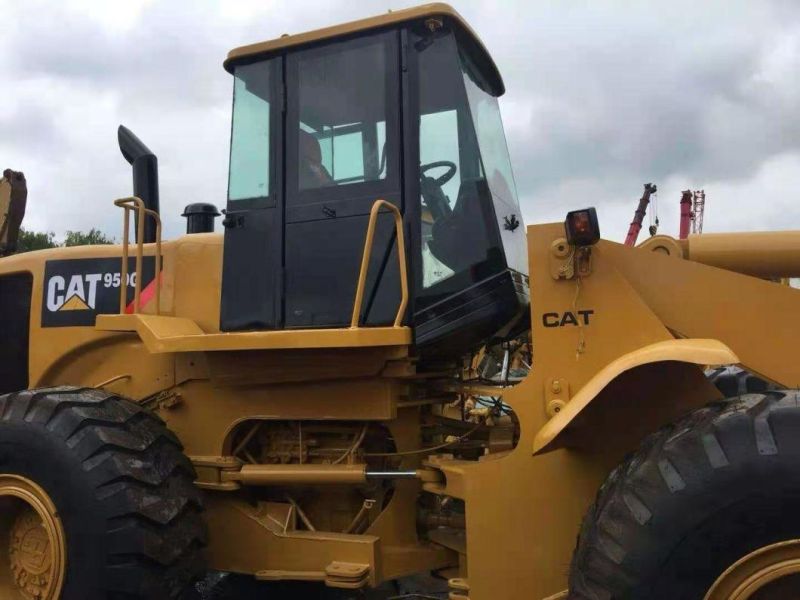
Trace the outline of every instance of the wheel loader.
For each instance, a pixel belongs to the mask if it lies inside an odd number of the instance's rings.
[[[524,227],[497,102],[505,89],[499,70],[474,30],[449,5],[432,4],[234,49],[223,64],[234,80],[228,193],[221,233],[214,232],[217,208],[196,202],[186,208],[187,234],[162,241],[155,155],[127,129],[119,129],[121,151],[134,169],[134,196],[115,201],[124,223],[120,245],[61,248],[13,255],[0,259],[0,426],[0,598],[12,600],[187,598],[207,573],[314,586],[301,597],[362,597],[374,588],[425,572],[448,582],[450,600],[581,599],[776,599],[800,597],[800,361],[800,291],[773,282],[775,277],[800,276],[800,232],[705,234],[680,240],[658,235],[633,248],[601,239],[597,211],[565,206],[565,222]],[[770,383],[765,391],[724,399],[703,370],[733,364]],[[473,368],[479,356],[502,357],[491,370]],[[532,358],[508,359],[532,340]]]

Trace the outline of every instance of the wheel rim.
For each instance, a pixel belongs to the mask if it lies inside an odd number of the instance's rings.
[[[743,557],[726,570],[717,580],[706,595],[704,600],[778,600],[789,598],[800,597],[800,540],[789,540],[760,548]]]
[[[46,492],[31,480],[15,475],[0,474],[0,598],[12,600],[58,600],[64,580],[66,561],[66,549],[64,529],[54,504]]]

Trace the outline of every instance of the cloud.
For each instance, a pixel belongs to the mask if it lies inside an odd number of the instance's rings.
[[[621,2],[483,2],[471,0],[457,7],[483,38],[503,72],[508,92],[501,104],[525,218],[529,222],[561,218],[568,208],[597,204],[605,233],[621,240],[645,181],[659,184],[663,228],[670,227],[681,189],[705,187],[708,195],[707,227],[788,228],[800,222],[800,211],[789,201],[743,202],[760,184],[785,197],[800,184],[800,169],[794,168],[800,149],[800,117],[795,113],[800,99],[800,6],[794,2],[675,2],[658,4]],[[120,5],[94,0],[0,2],[5,23],[13,24],[0,38],[0,65],[5,77],[0,101],[0,159],[3,165],[25,170],[31,187],[28,226],[57,231],[98,227],[117,236],[120,219],[110,200],[130,192],[130,173],[116,146],[116,126],[127,124],[158,154],[167,236],[184,229],[179,214],[186,203],[203,201],[224,205],[232,81],[220,64],[231,47],[400,8],[383,1],[356,3],[317,0],[287,5],[268,0],[234,2],[139,0]]]
[[[647,228],[656,212],[660,223],[659,232],[677,237],[679,228],[679,201],[683,189],[706,189],[704,232],[734,232],[758,229],[771,230],[797,229],[800,225],[800,208],[791,190],[796,186],[800,169],[800,151],[775,155],[767,159],[749,177],[732,179],[694,179],[691,175],[683,173],[672,174],[661,182],[658,193],[651,203],[639,241],[647,238]],[[630,177],[618,182],[608,182],[595,178],[572,178],[541,189],[535,203],[538,207],[534,218],[529,218],[528,222],[546,222],[563,220],[567,207],[575,208],[592,205],[597,207],[603,238],[623,241],[643,188]],[[523,204],[534,204],[530,198],[523,197]],[[696,186],[687,185],[687,181],[698,181]]]

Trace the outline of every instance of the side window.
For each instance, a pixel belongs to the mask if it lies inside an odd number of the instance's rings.
[[[454,109],[434,113],[422,114],[420,124],[420,161],[423,166],[439,161],[448,161],[460,167],[458,115]],[[462,177],[461,173],[462,169],[459,168],[454,177],[442,185],[442,191],[447,195],[451,208],[456,202]],[[434,177],[441,176],[445,172],[444,167],[432,170],[427,175]]]
[[[272,62],[269,61],[239,66],[235,69],[231,148],[229,178],[229,201],[235,201],[269,197],[270,192],[271,152],[270,132],[271,106],[271,80]]]
[[[30,309],[32,289],[32,276],[28,273],[10,275],[0,275],[0,394],[23,390],[29,386],[28,373]]]
[[[300,127],[300,136],[298,182],[300,190],[329,186],[380,180],[386,177],[385,161],[381,169],[381,155],[385,156],[385,123],[363,123],[332,127],[324,127],[320,132],[301,122]]]
[[[460,165],[458,122],[457,110],[453,109],[421,115],[420,124],[420,162],[423,168],[438,162],[445,161],[456,165]],[[453,270],[434,256],[429,245],[433,240],[433,226],[436,216],[431,208],[423,203],[421,219],[423,286],[427,288],[442,280],[449,278],[454,274]],[[451,210],[457,201],[461,182],[460,168],[456,175],[440,187],[445,195],[447,204]],[[427,177],[436,178],[445,173],[446,167],[433,167],[422,175]]]
[[[333,181],[337,184],[361,182],[365,180],[364,147],[364,136],[360,126],[353,130],[345,126],[329,129],[321,140],[323,156],[323,162],[330,171]]]
[[[387,117],[391,110],[388,89],[396,84],[389,81],[390,38],[382,34],[298,53],[296,60],[296,126],[298,131],[296,184],[298,192],[383,181],[391,177],[394,163],[387,153],[396,154],[397,140],[387,138],[387,129],[391,138],[395,135],[394,128],[387,128]]]

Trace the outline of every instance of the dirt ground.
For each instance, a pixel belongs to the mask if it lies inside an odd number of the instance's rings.
[[[446,600],[448,596],[448,586],[445,580],[429,576],[414,576],[385,584],[376,589],[352,591],[334,590],[315,583],[276,583],[258,582],[249,577],[218,573],[211,573],[204,582],[198,584],[197,589],[187,596],[184,600],[356,600]]]

